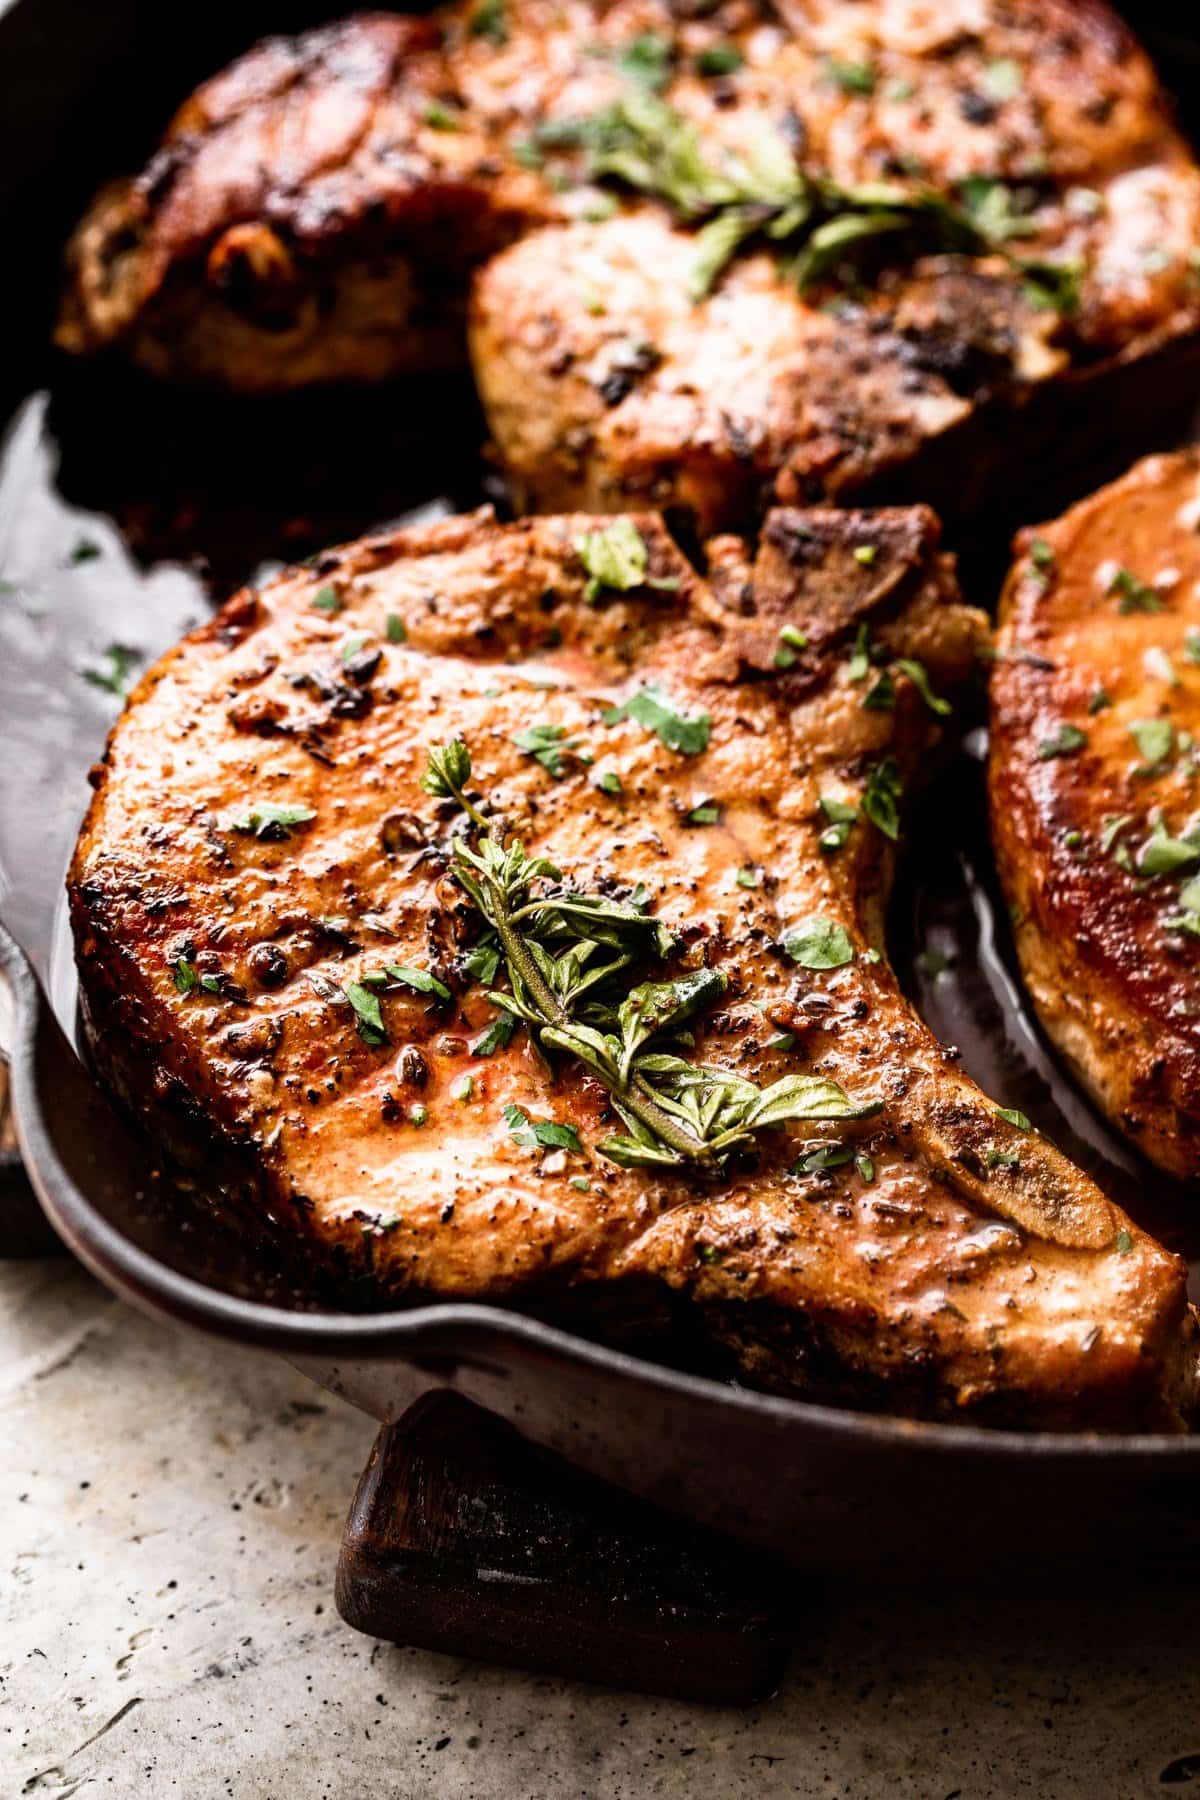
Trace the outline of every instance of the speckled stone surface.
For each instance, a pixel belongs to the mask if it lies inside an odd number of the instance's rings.
[[[972,1569],[950,1595],[826,1597],[798,1622],[799,1645],[783,1690],[772,1702],[742,1714],[621,1695],[375,1643],[344,1628],[332,1607],[331,1584],[342,1519],[374,1428],[277,1361],[257,1359],[141,1319],[66,1261],[0,1264],[0,1796],[157,1795],[278,1800],[395,1796],[399,1800],[632,1800],[636,1796],[866,1796],[870,1800],[974,1800],[1025,1795],[1068,1800],[1200,1792],[1200,1698],[1194,1593],[1122,1585],[1120,1543],[1084,1598],[972,1594]]]

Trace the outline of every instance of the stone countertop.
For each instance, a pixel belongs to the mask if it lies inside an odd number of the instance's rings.
[[[346,1629],[332,1607],[331,1583],[343,1517],[374,1426],[283,1365],[142,1319],[66,1260],[0,1263],[0,1796],[183,1795],[189,1800],[356,1800],[380,1794],[404,1800],[619,1800],[623,1796],[849,1796],[898,1800],[1137,1797],[1200,1789],[1200,1700],[1190,1596],[1121,1582],[1121,1544],[1084,1598],[1047,1597],[1037,1585],[990,1599],[971,1594],[969,1570],[954,1596],[845,1596],[813,1605],[781,1694],[749,1712],[701,1708],[594,1689],[377,1643]]]

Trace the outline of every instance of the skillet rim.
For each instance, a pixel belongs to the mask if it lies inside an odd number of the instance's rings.
[[[35,1073],[39,1033],[60,1028],[25,952],[0,923],[0,982],[9,997],[13,1017],[8,1057],[18,1141],[33,1187],[54,1229],[70,1251],[111,1290],[145,1310],[226,1339],[296,1358],[336,1356],[371,1361],[398,1360],[417,1367],[431,1354],[467,1357],[516,1345],[547,1360],[603,1373],[617,1380],[752,1417],[815,1436],[965,1461],[1132,1464],[1200,1458],[1200,1433],[1028,1432],[874,1414],[736,1387],[598,1344],[510,1309],[482,1303],[442,1302],[363,1315],[322,1311],[307,1313],[229,1295],[141,1249],[92,1204],[60,1164],[45,1119]]]

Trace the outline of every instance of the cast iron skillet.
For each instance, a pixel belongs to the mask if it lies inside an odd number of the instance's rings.
[[[102,10],[63,0],[0,1],[0,166],[15,173],[0,201],[3,236],[23,277],[7,285],[16,313],[0,352],[0,405],[14,417],[0,473],[0,910],[0,1033],[10,1047],[21,1147],[42,1204],[64,1242],[111,1287],[150,1311],[283,1355],[381,1420],[395,1418],[430,1385],[449,1384],[585,1468],[680,1512],[829,1572],[977,1574],[1007,1560],[1200,1560],[1200,1438],[1027,1435],[904,1422],[769,1397],[597,1346],[558,1328],[487,1305],[441,1305],[362,1315],[320,1309],[252,1247],[222,1236],[186,1193],[168,1193],[148,1151],[97,1089],[75,1051],[75,990],[61,906],[61,879],[87,795],[84,777],[118,701],[89,678],[113,669],[111,645],[145,660],[157,654],[266,556],[300,554],[421,504],[472,505],[487,488],[470,453],[481,436],[470,395],[451,389],[247,407],[147,391],[123,373],[63,371],[46,350],[59,245],[70,222],[103,175],[139,163],[175,103],[202,76],[265,30],[294,28],[327,10],[276,3],[193,8],[183,35],[175,9],[146,0],[115,0]],[[926,808],[925,837],[896,903],[893,954],[919,1006],[984,1085],[1021,1104],[1148,1224],[1169,1236],[1197,1196],[1170,1193],[1114,1141],[1059,1072],[1023,1008],[990,886],[977,759],[964,753]],[[1175,41],[1163,67],[1182,88],[1189,46]],[[948,842],[944,820],[963,820],[964,842]],[[1166,1217],[1153,1217],[1145,1188],[1151,1180]]]

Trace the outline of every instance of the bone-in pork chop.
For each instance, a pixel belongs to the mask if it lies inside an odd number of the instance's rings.
[[[1062,418],[1089,450],[1177,401],[1200,327],[1200,179],[1141,48],[1097,0],[962,0],[940,7],[874,0],[768,5],[740,0],[680,13],[658,0],[471,0],[419,19],[378,13],[262,45],[194,94],[142,175],[104,190],[73,237],[59,341],[72,352],[118,345],[152,373],[263,391],[436,368],[462,355],[463,315],[473,271],[472,357],[494,436],[523,499],[540,509],[688,507],[704,531],[758,517],[765,501],[914,496],[961,514],[1063,457]]]
[[[716,541],[701,579],[653,516],[547,518],[500,527],[487,513],[362,542],[241,595],[148,672],[113,732],[69,879],[80,970],[99,1066],[158,1132],[178,1141],[205,1124],[240,1179],[240,1203],[303,1246],[315,1265],[366,1282],[376,1298],[458,1296],[514,1303],[651,1346],[679,1328],[717,1349],[758,1385],[910,1413],[1027,1425],[1180,1428],[1192,1410],[1196,1343],[1181,1268],[1017,1113],[975,1088],[902,997],[883,952],[883,913],[904,800],[985,640],[983,618],[962,604],[931,513],[772,512],[753,565],[739,539]]]
[[[993,682],[991,774],[992,822],[999,863],[1016,920],[1016,940],[1025,977],[1046,1029],[1105,1111],[1150,1159],[1182,1177],[1200,1174],[1200,601],[1200,451],[1148,458],[1052,523],[1024,532],[1005,591],[999,651]]]

